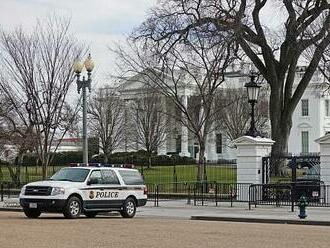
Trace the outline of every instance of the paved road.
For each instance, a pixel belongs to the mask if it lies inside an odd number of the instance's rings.
[[[40,219],[33,220],[25,218],[23,213],[5,212],[0,212],[0,247],[32,247],[36,248],[43,247],[51,248],[56,247],[67,248],[101,247],[132,248],[139,247],[166,248],[177,247],[181,248],[208,247],[226,247],[246,248],[253,247],[288,247],[292,248],[297,247],[329,247],[330,239],[330,227],[316,226],[303,226],[271,224],[236,223],[195,221],[180,219],[164,219],[145,217],[139,217],[127,220],[120,217],[98,217],[94,219],[83,218],[76,220],[64,220],[61,215],[42,215]]]

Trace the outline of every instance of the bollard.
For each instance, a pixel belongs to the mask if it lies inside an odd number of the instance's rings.
[[[307,217],[306,212],[306,206],[308,205],[307,198],[305,196],[301,196],[298,201],[299,213],[298,217],[301,219],[305,219]]]

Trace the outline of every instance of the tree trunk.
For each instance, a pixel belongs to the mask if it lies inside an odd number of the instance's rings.
[[[280,159],[287,154],[288,150],[288,141],[290,133],[292,126],[292,114],[285,112],[286,108],[284,106],[284,111],[279,108],[273,108],[270,105],[270,109],[275,109],[270,112],[271,125],[272,129],[271,133],[272,138],[275,142],[272,148],[270,165],[272,174],[276,176],[280,176],[284,174],[286,164],[285,163],[285,159]],[[270,103],[272,105],[272,98]],[[277,101],[277,105],[279,105],[278,103]]]
[[[19,153],[14,163],[9,165],[8,168],[9,172],[13,182],[17,185],[21,184],[20,183],[21,170],[21,166],[23,161],[23,154]]]
[[[103,159],[105,164],[107,164],[109,160],[108,156],[110,156],[108,154],[104,153],[104,159]]]
[[[149,153],[148,160],[148,168],[149,170],[152,166],[152,155],[153,154]]]
[[[46,179],[48,175],[47,174],[47,167],[48,167],[46,163],[43,163],[42,166],[42,179],[45,180]]]
[[[18,164],[10,164],[8,167],[9,172],[12,180],[14,184],[17,184],[17,186],[20,182],[20,165]]]
[[[205,143],[204,141],[200,141],[199,144],[200,149],[199,150],[199,155],[198,168],[197,177],[197,181],[201,181],[205,180],[204,170],[205,158]]]

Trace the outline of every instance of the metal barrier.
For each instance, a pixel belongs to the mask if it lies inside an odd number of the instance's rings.
[[[21,188],[25,183],[21,183],[19,184],[11,182],[0,182],[0,201],[2,202],[6,198],[18,197],[20,193]]]
[[[221,183],[206,181],[202,182],[184,182],[161,184],[148,185],[148,199],[154,201],[154,206],[159,206],[159,202],[162,201],[163,202],[171,200],[185,200],[188,205],[192,203],[196,206],[199,205],[203,206],[207,203],[214,203],[217,207],[219,202],[229,202],[232,207],[234,202],[249,202],[249,188],[250,184],[225,183]]]

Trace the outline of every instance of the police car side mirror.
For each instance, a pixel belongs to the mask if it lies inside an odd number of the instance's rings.
[[[98,184],[98,179],[96,178],[91,178],[87,181],[87,185]]]

